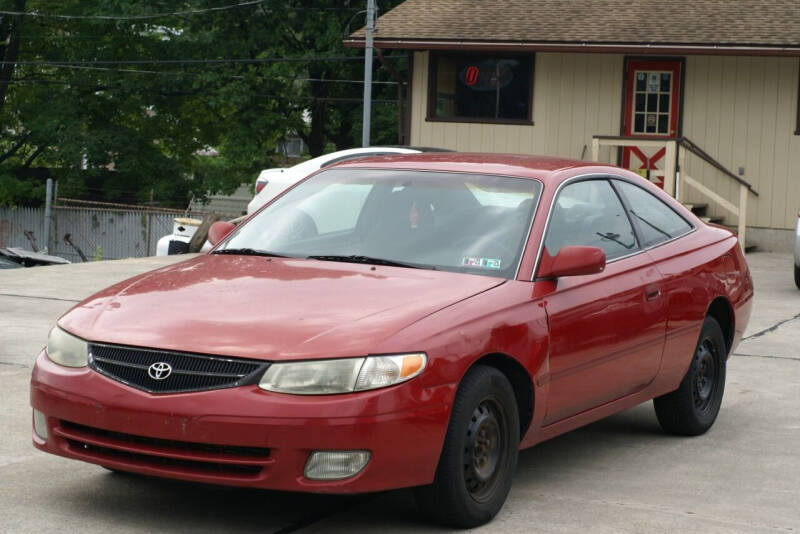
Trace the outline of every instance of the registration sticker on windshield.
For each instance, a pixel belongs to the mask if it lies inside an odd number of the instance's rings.
[[[462,266],[472,267],[476,267],[490,269],[501,269],[501,259],[493,258],[468,257],[464,257],[462,261]]]

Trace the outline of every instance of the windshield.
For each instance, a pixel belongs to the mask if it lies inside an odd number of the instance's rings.
[[[309,257],[331,261],[352,261],[472,273],[509,278],[514,277],[542,185],[536,180],[500,176],[422,171],[359,169],[330,169],[313,176],[287,192],[235,231],[215,252],[235,253],[237,249],[280,256]]]

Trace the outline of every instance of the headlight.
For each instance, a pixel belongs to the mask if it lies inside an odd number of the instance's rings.
[[[88,365],[88,346],[86,342],[65,332],[56,326],[50,332],[47,344],[46,351],[49,358],[54,362],[61,365],[71,367],[83,367]]]
[[[377,356],[331,360],[322,360],[298,362],[275,363],[270,366],[259,383],[259,387],[268,391],[304,395],[337,394],[368,390],[390,386],[407,381],[419,375],[426,368],[427,356],[423,353]]]

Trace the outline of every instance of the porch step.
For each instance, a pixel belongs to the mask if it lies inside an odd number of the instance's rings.
[[[724,217],[716,216],[710,216],[707,214],[708,208],[708,203],[700,203],[696,204],[684,203],[683,205],[699,218],[707,223],[720,224],[724,224]]]
[[[692,204],[686,203],[683,205],[693,213],[699,217],[705,216],[707,212],[708,204],[704,203]]]

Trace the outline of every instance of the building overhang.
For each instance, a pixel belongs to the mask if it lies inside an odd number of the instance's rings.
[[[584,53],[607,53],[651,55],[717,55],[740,56],[779,56],[800,57],[800,46],[787,46],[744,44],[713,44],[651,43],[575,42],[498,41],[460,40],[381,38],[374,38],[374,47],[381,49],[427,50],[496,51],[511,52],[561,52]],[[364,48],[364,39],[351,37],[343,41],[344,46],[355,48]]]

